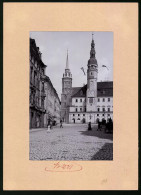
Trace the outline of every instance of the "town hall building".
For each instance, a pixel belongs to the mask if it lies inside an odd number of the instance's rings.
[[[99,82],[97,81],[98,73],[98,64],[96,58],[95,45],[93,37],[92,38],[90,54],[90,59],[88,60],[87,69],[87,84],[82,87],[72,87],[72,75],[69,66],[68,54],[67,52],[66,66],[65,71],[63,75],[62,82],[61,106],[61,117],[64,122],[69,123],[86,123],[90,122],[93,123],[97,123],[98,120],[101,121],[104,119],[107,121],[110,117],[113,121],[113,81],[109,81]]]

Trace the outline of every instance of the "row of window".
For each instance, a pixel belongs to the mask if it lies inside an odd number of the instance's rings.
[[[78,102],[78,99],[76,99],[75,102]],[[82,102],[82,99],[80,99],[80,102]]]
[[[102,114],[102,116],[105,116],[105,114]],[[99,114],[96,115],[99,116]],[[107,115],[110,116],[110,114]]]
[[[75,116],[79,116],[81,115],[79,114],[78,114]],[[102,116],[105,116],[105,114],[102,114]],[[76,115],[74,113],[73,116],[74,116]],[[85,116],[85,114],[82,115]],[[96,115],[99,116],[99,114]],[[110,114],[107,115],[110,116]]]
[[[102,98],[102,102],[105,102],[106,98]],[[100,98],[98,98],[98,102],[100,102]],[[108,98],[108,102],[110,102],[110,98]]]
[[[102,108],[102,111],[105,112],[106,111],[105,108]],[[97,108],[97,111],[100,112],[100,108]],[[107,111],[110,112],[110,108],[109,107]]]
[[[102,98],[102,101],[105,102],[106,98]],[[89,102],[90,100],[90,104],[92,102],[92,98],[90,98]],[[78,102],[78,99],[75,99],[75,102]],[[100,102],[100,98],[98,98],[98,102]],[[108,102],[110,102],[110,98],[108,98]],[[82,102],[82,99],[80,99],[80,102]]]
[[[75,114],[72,115],[75,116]],[[77,115],[80,116],[80,114]],[[85,114],[82,115],[85,116]]]
[[[105,112],[105,110],[106,112],[105,108],[102,108],[102,111]],[[109,107],[108,106],[108,110],[107,111],[110,112],[111,111]],[[75,111],[78,112],[78,108],[75,108]],[[97,111],[100,112],[100,108],[97,108]],[[82,108],[80,108],[80,113],[82,110]],[[86,107],[85,110],[86,112]]]
[[[78,108],[75,108],[75,111],[78,112]],[[80,113],[82,110],[82,108],[80,108]],[[85,107],[84,112],[86,112],[86,108]]]

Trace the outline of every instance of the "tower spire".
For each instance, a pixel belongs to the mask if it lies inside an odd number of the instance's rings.
[[[95,49],[95,45],[93,37],[94,33],[92,33],[92,38],[91,47],[90,54],[90,58],[95,58],[95,52],[96,54]]]
[[[96,55],[95,57],[96,52],[95,51],[95,47],[94,38],[93,37],[94,33],[92,31],[92,39],[91,44],[90,55],[90,59],[88,61],[88,66],[93,65],[98,66],[97,64]]]
[[[93,37],[94,33],[92,31],[92,39],[93,41]]]
[[[66,65],[66,69],[69,69],[69,65],[68,54],[68,50],[67,48],[67,52]]]

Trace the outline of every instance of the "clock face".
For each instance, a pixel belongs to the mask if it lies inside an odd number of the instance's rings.
[[[94,90],[90,90],[92,91],[89,91],[89,95],[94,97],[95,93],[94,95]]]

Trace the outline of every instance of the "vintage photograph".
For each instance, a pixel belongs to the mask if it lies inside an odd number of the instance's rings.
[[[97,31],[91,32],[77,31],[55,32],[38,31],[34,32],[30,32],[29,39],[29,69],[30,67],[29,87],[29,160],[42,160],[46,161],[51,160],[74,160],[78,161],[105,160],[113,160],[113,91],[113,32],[107,31]]]

